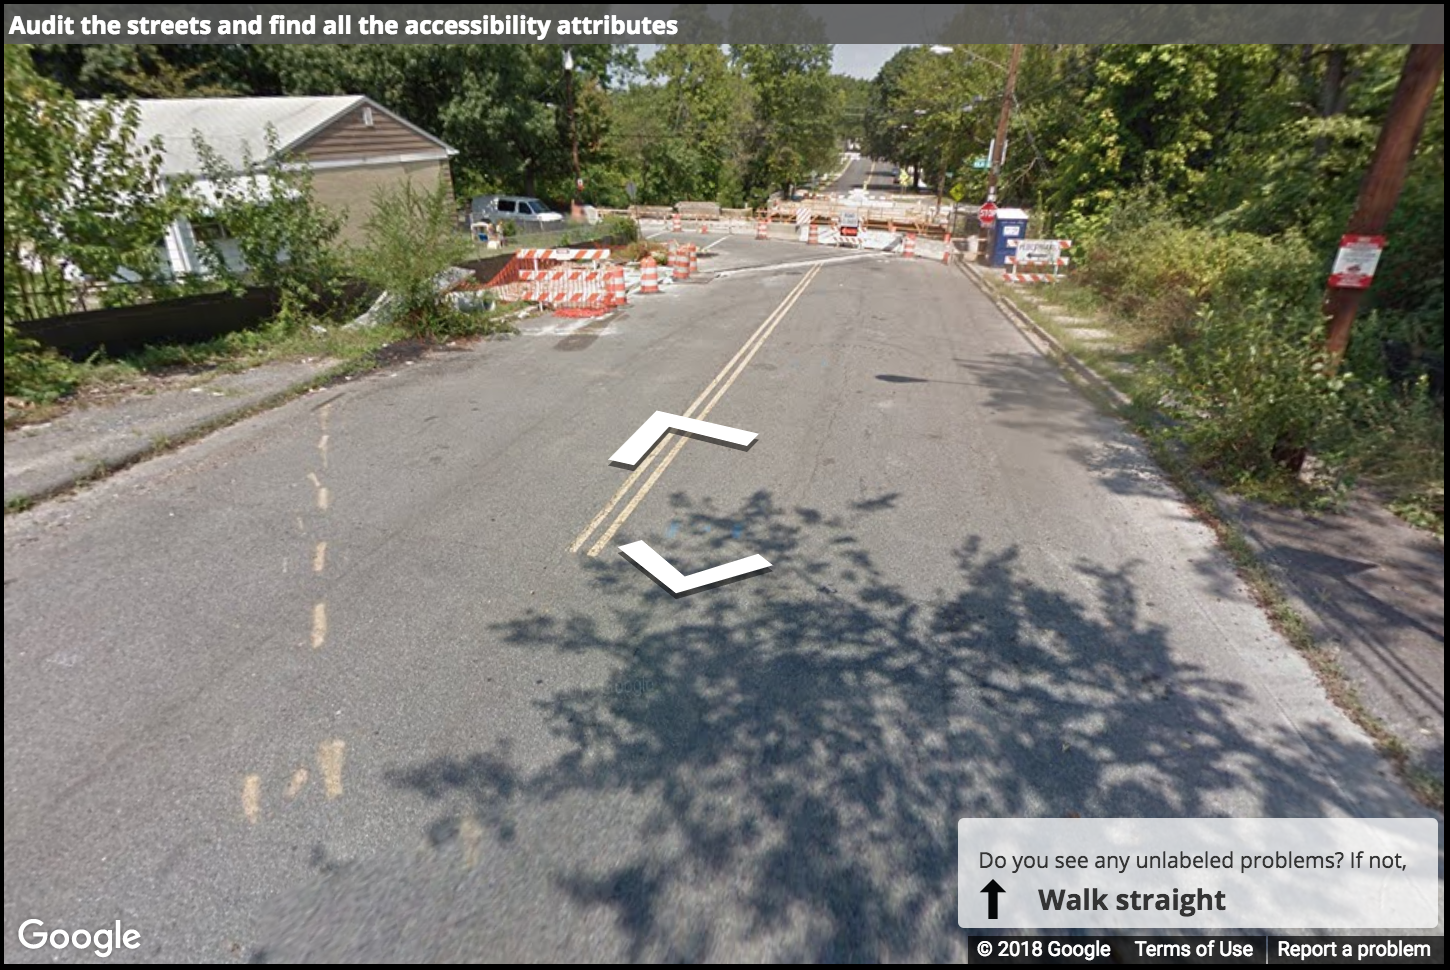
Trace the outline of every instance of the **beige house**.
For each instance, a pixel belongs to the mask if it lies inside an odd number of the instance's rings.
[[[375,190],[409,180],[430,191],[442,182],[451,188],[449,159],[458,153],[444,142],[366,97],[354,96],[199,98],[137,101],[140,118],[138,141],[147,142],[159,137],[164,148],[163,178],[200,178],[202,165],[193,141],[196,133],[236,172],[242,171],[249,153],[254,163],[265,160],[268,126],[276,130],[278,154],[311,169],[316,200],[346,217],[342,238],[356,242],[370,213]],[[165,243],[169,265],[178,276],[205,271],[198,253],[198,234],[206,234],[230,260],[234,258],[220,226],[195,226],[181,219],[169,229]],[[196,188],[205,195],[204,180]]]

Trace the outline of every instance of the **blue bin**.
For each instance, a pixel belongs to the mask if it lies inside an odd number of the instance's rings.
[[[995,267],[1003,267],[1007,265],[1007,257],[1013,254],[1016,241],[1026,237],[1029,215],[1024,209],[999,209],[990,234],[989,265]]]

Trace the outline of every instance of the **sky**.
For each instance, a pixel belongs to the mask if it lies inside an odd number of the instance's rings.
[[[895,44],[835,44],[834,49],[833,72],[840,74],[869,80],[875,77],[878,71],[895,52],[905,45]],[[645,61],[655,52],[657,45],[637,45],[640,60]]]
[[[888,59],[905,45],[895,44],[837,44],[834,48],[834,56],[833,69],[835,73],[868,80],[873,79]]]

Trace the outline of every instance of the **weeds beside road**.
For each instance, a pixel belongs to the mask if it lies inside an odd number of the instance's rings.
[[[1336,371],[1323,354],[1324,324],[1317,307],[1324,276],[1312,248],[1292,235],[1274,239],[1185,225],[1144,207],[1125,206],[1086,238],[1074,241],[1074,271],[1069,280],[1048,287],[1016,286],[1010,290],[1034,320],[1146,410],[1167,419],[1158,432],[1182,446],[1195,465],[1237,494],[1301,508],[1333,509],[1357,486],[1367,487],[1403,520],[1444,536],[1444,421],[1442,393],[1443,333],[1410,313],[1381,310],[1362,318],[1347,357]],[[1005,287],[992,273],[988,283]]]

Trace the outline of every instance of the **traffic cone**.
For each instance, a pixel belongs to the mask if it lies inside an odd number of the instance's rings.
[[[641,261],[641,279],[639,292],[643,294],[655,294],[660,292],[657,268],[657,263],[652,256],[647,255]]]
[[[606,307],[619,307],[627,304],[623,266],[614,265],[607,268],[605,272],[606,292]]]
[[[915,256],[916,233],[907,233],[904,240],[902,256],[907,258],[911,258]]]
[[[756,233],[756,240],[764,240],[768,239],[768,222],[765,220],[760,220],[757,222]]]
[[[698,271],[698,247],[691,243],[688,248],[688,263],[689,273],[693,275]]]
[[[672,213],[672,231],[677,232],[681,231],[682,225],[682,219],[680,213]]]

